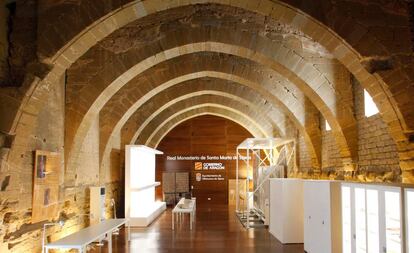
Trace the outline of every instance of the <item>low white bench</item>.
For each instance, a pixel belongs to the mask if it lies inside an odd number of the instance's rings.
[[[128,228],[128,242],[130,239],[130,228],[127,219],[107,219],[109,220],[104,220],[99,223],[85,228],[81,230],[63,238],[51,243],[48,243],[45,247],[46,253],[48,253],[50,249],[77,249],[79,252],[84,253],[86,252],[86,246],[91,243],[99,240],[107,235],[108,245],[108,252],[111,253],[112,251],[112,235],[113,231],[124,225]]]
[[[178,215],[182,216],[180,215],[187,213],[190,215],[190,230],[192,230],[192,225],[193,225],[196,207],[196,200],[195,198],[189,199],[181,198],[180,200],[172,211],[172,230],[174,230],[175,220],[175,216]],[[187,208],[182,208],[183,205],[187,206],[185,207]]]

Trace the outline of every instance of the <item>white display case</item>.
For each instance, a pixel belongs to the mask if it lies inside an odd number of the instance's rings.
[[[405,211],[406,215],[405,219],[406,239],[406,248],[407,248],[406,252],[409,253],[414,253],[414,189],[412,188],[408,188],[406,189],[405,190]]]
[[[142,145],[126,145],[126,157],[125,162],[126,166],[125,177],[125,217],[128,218],[131,226],[147,226],[166,209],[166,203],[164,202],[155,201],[155,187],[159,186],[160,182],[155,182],[155,155],[159,154],[163,154],[162,152]]]
[[[304,204],[304,248],[307,253],[342,253],[342,243],[341,236],[342,232],[341,223],[341,187],[340,182],[336,181],[322,180],[303,180]]]
[[[303,243],[304,224],[303,217],[303,180],[299,179],[280,179],[273,178],[269,179],[270,185],[270,217],[269,232],[277,238],[282,243]]]
[[[347,183],[343,183],[341,196],[342,198],[342,244],[343,253],[376,253],[380,252],[395,253],[402,253],[402,226],[401,191],[400,187],[387,186],[370,184]]]

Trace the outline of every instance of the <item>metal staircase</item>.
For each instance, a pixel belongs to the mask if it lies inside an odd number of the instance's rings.
[[[267,227],[266,219],[268,219],[269,205],[268,199],[263,199],[263,197],[266,193],[264,187],[269,178],[279,178],[286,177],[289,169],[296,169],[295,159],[291,159],[295,157],[295,145],[294,141],[288,140],[283,140],[279,146],[273,147],[270,149],[263,149],[263,148],[256,150],[252,149],[248,150],[253,154],[257,162],[252,169],[256,169],[256,176],[255,180],[248,178],[246,189],[249,189],[249,185],[250,181],[253,181],[255,185],[252,192],[248,192],[248,190],[244,193],[238,193],[238,201],[236,209],[236,215],[245,228],[262,228]],[[244,210],[240,210],[240,199],[246,207]],[[253,206],[249,203],[253,200]],[[251,165],[246,162],[247,167]]]

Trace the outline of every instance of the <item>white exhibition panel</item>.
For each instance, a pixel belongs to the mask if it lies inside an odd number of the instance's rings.
[[[162,152],[142,145],[126,145],[126,157],[125,162],[126,166],[125,179],[125,207],[126,217],[129,218],[131,226],[147,226],[166,209],[166,202],[155,202],[155,187],[159,186],[160,182],[155,182],[155,154],[163,154]]]
[[[401,188],[399,187],[369,184],[349,183],[342,183],[342,231],[343,253],[375,253],[379,252],[398,253],[402,253],[402,211]]]
[[[304,186],[303,185],[304,196],[304,248],[307,253],[342,253],[342,240],[341,236],[342,232],[341,223],[341,191],[340,182],[336,181],[322,180],[303,180]]]
[[[405,201],[406,207],[405,211],[406,211],[406,231],[407,237],[406,235],[407,247],[407,253],[414,253],[414,188],[409,188],[411,189],[405,189]]]
[[[284,244],[287,243],[303,243],[304,238],[303,203],[303,180],[299,179],[290,179],[273,178],[269,179],[270,185],[270,215],[269,232]]]

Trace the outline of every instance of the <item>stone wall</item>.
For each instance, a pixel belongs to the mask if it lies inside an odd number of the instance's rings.
[[[7,23],[8,17],[8,10],[4,4],[1,4],[0,7],[0,83],[5,81],[7,76],[7,69],[8,71],[7,64],[8,46],[7,33],[8,27]]]
[[[368,117],[365,116],[364,105],[364,90],[360,84],[354,79],[352,79],[352,84],[354,100],[354,112],[357,122],[357,129],[358,151],[355,163],[355,171],[353,175],[349,175],[351,180],[365,181],[390,182],[398,182],[401,180],[398,154],[396,145],[389,132],[387,126],[379,114]],[[322,145],[322,178],[334,178],[343,179],[344,174],[337,171],[343,171],[343,166],[341,160],[339,151],[332,130],[326,131],[325,120],[321,115]],[[300,163],[302,171],[306,171],[306,156],[304,152],[300,152]],[[301,139],[298,144],[301,145]],[[302,151],[305,147],[300,148]]]
[[[364,91],[360,84],[355,80],[353,80],[353,85],[355,104],[355,112],[358,124],[358,173],[359,180],[366,181],[400,181],[400,172],[399,161],[396,144],[390,135],[387,126],[379,114],[374,115],[369,117],[365,117],[364,106]]]
[[[79,154],[78,160],[78,164],[76,176],[76,185],[92,184],[95,182],[99,181],[99,117],[96,117],[83,142],[83,144]]]
[[[321,118],[320,123],[321,121],[322,139],[322,167],[321,169],[322,173],[326,173],[328,174],[332,171],[338,170],[342,170],[342,161],[339,149],[337,144],[332,130],[327,130],[325,124],[325,120]]]
[[[307,149],[307,145],[306,144],[303,136],[302,135],[297,139],[297,143],[298,147],[297,149],[298,153],[297,155],[298,157],[298,164],[299,172],[305,174],[307,174],[311,172],[313,168],[312,167],[312,159],[309,154],[310,154]]]
[[[386,124],[379,114],[374,115],[370,117],[365,117],[364,106],[364,90],[360,84],[353,78],[351,79],[352,87],[354,115],[357,121],[357,143],[358,151],[355,160],[355,172],[351,175],[341,172],[344,169],[338,147],[332,130],[327,130],[324,117],[320,116],[320,127],[322,135],[322,159],[321,178],[328,178],[345,179],[370,182],[374,181],[381,182],[401,182],[400,172],[399,159],[396,145],[389,132]],[[299,176],[303,177],[314,176],[311,172],[312,165],[311,160],[307,151],[303,137],[299,136],[297,140],[299,145],[298,150],[298,162],[300,170]]]
[[[84,216],[78,216],[89,212],[89,186],[105,185],[107,192],[106,204],[107,208],[107,217],[113,217],[113,209],[110,204],[110,199],[115,198],[117,205],[117,214],[120,215],[121,205],[120,201],[122,194],[120,182],[121,178],[119,155],[113,155],[101,171],[99,165],[99,118],[96,118],[84,141],[79,155],[76,176],[75,185],[67,184],[64,166],[64,157],[65,91],[65,79],[62,75],[59,83],[54,86],[44,107],[35,122],[36,126],[35,131],[31,136],[30,143],[30,151],[23,153],[20,158],[25,162],[19,169],[12,164],[2,164],[0,172],[0,252],[40,252],[41,248],[42,227],[45,222],[31,223],[33,175],[33,151],[37,149],[57,152],[61,153],[61,173],[59,195],[60,207],[57,217],[50,217],[50,221],[65,220],[64,228],[57,226],[47,228],[47,237],[51,240],[55,240],[78,230],[88,224],[88,218]],[[3,156],[7,156],[7,135],[1,135],[0,142]],[[115,142],[113,147],[119,150],[119,138]],[[105,172],[105,177],[99,174]]]
[[[25,250],[31,252],[36,252],[40,247],[41,233],[41,229],[44,222],[35,223],[31,223],[31,218],[33,178],[33,154],[34,150],[46,150],[56,152],[63,154],[64,116],[64,78],[62,77],[52,90],[44,108],[40,113],[34,124],[36,125],[35,132],[30,137],[30,145],[32,150],[21,154],[20,158],[23,162],[21,167],[17,167],[13,164],[3,167],[0,176],[8,176],[10,181],[9,186],[0,193],[0,200],[4,206],[0,212],[0,243],[0,252],[21,252]],[[64,173],[63,162],[63,156],[61,156],[60,186],[60,195],[63,196],[64,189],[63,184]],[[57,217],[51,217],[51,220],[59,218]]]

